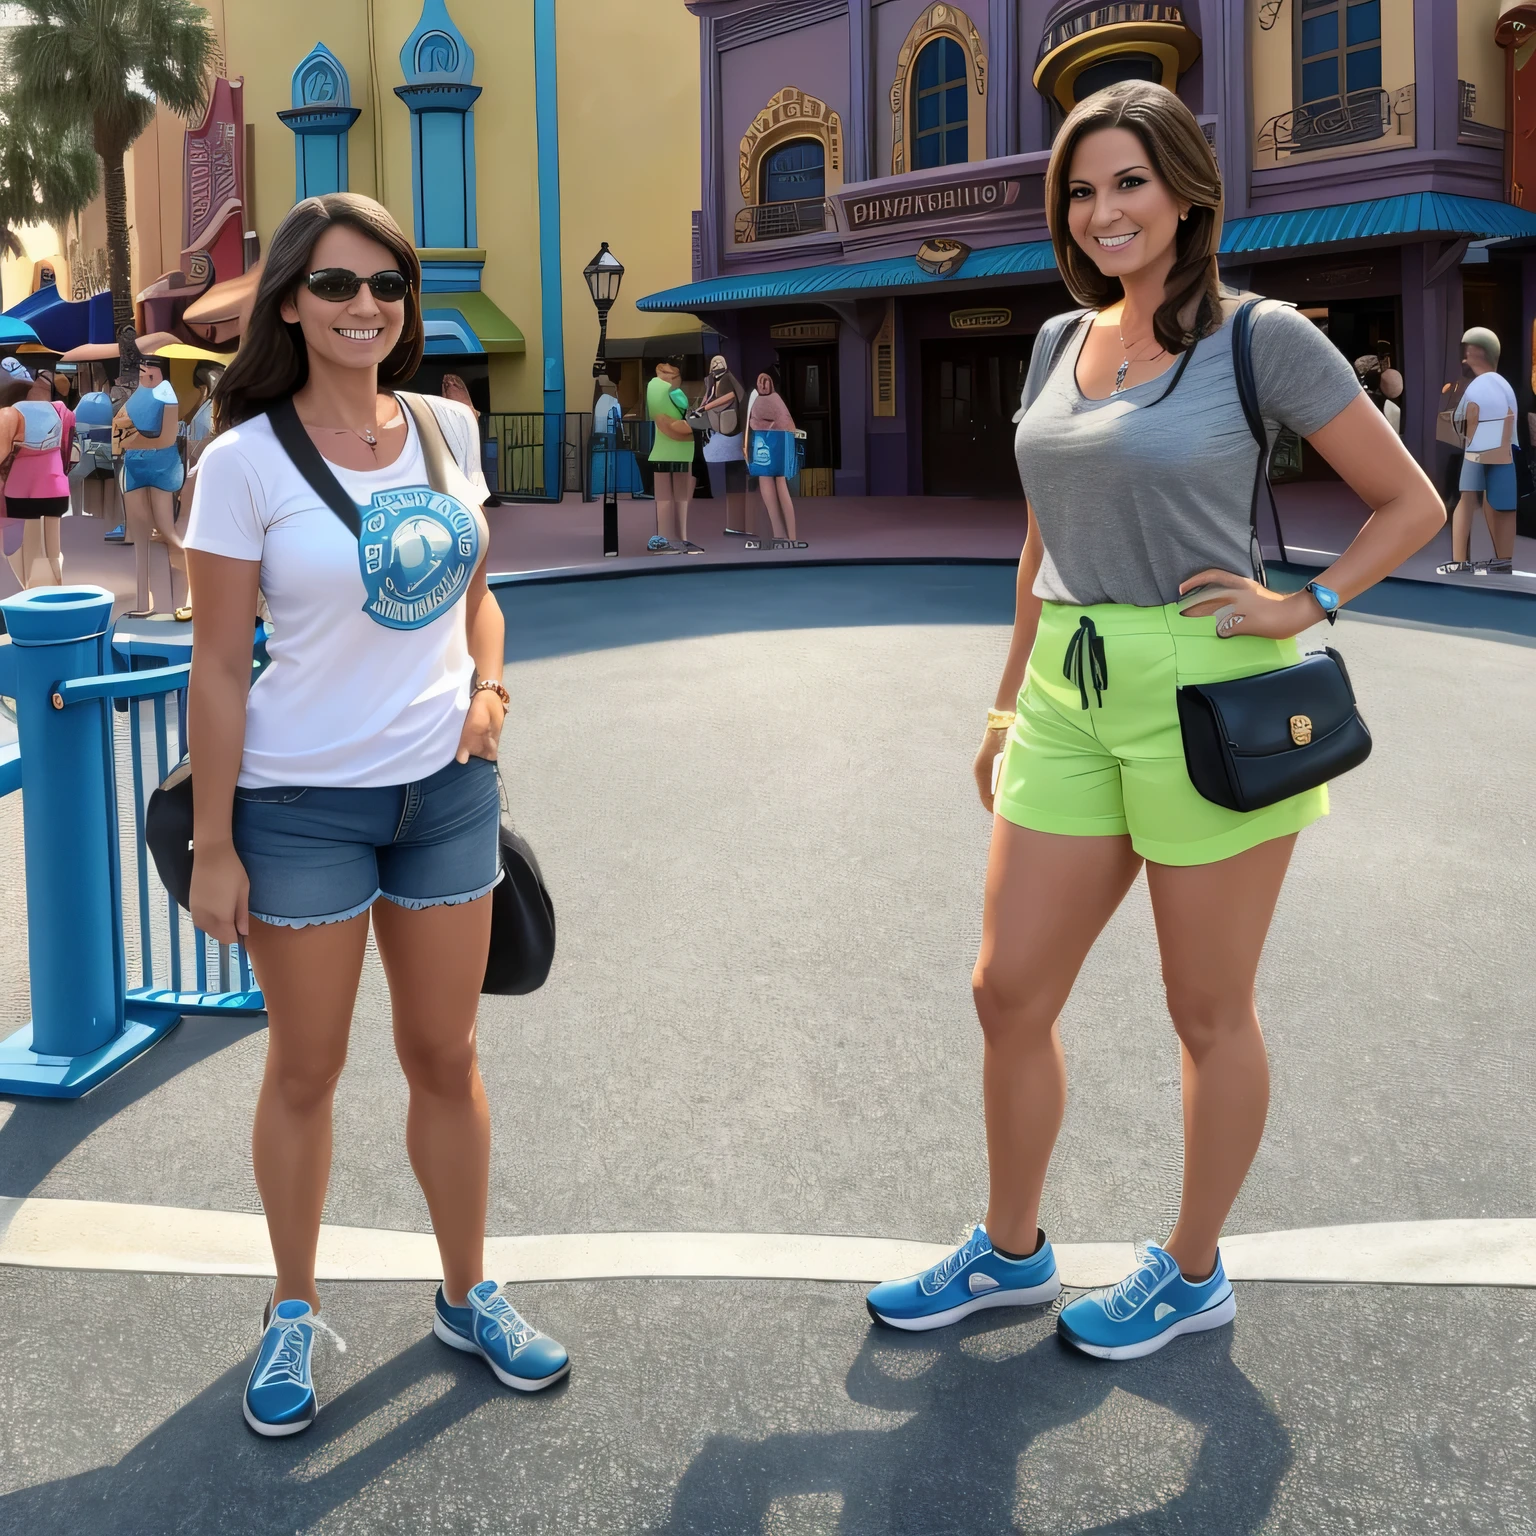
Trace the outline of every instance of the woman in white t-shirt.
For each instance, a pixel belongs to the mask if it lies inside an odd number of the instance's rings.
[[[396,1049],[410,1086],[407,1149],[429,1207],[444,1269],[432,1329],[445,1344],[482,1356],[505,1385],[536,1391],[569,1370],[565,1349],[525,1323],[482,1267],[491,1129],[476,1057],[476,1010],[490,942],[490,892],[499,879],[497,745],[508,699],[502,684],[504,620],[485,583],[486,528],[475,422],[461,405],[439,399],[404,403],[390,391],[416,372],[423,348],[418,256],[387,211],[369,198],[333,193],[298,203],[274,234],[240,350],[215,390],[216,435],[202,455],[186,540],[198,602],[189,701],[189,740],[196,781],[192,918],[220,942],[246,941],[268,1009],[268,1058],[255,1116],[252,1158],[276,1259],[277,1280],[243,1402],[246,1422],[264,1436],[302,1431],[318,1412],[309,1363],[319,1309],[313,1270],[331,1157],[331,1097],[344,1062],[370,921],[390,987]],[[289,398],[305,433],[359,510],[363,532],[356,538],[287,457],[265,412]],[[270,666],[250,685],[252,623],[260,591],[271,610]],[[454,464],[447,487],[429,485],[427,427],[442,435]]]

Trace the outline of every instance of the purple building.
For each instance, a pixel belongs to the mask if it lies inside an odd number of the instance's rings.
[[[1048,145],[1073,102],[1120,78],[1153,78],[1176,90],[1196,115],[1220,162],[1227,194],[1222,263],[1228,282],[1298,303],[1348,355],[1388,356],[1406,377],[1402,431],[1411,450],[1438,475],[1446,468],[1434,434],[1441,386],[1456,375],[1463,327],[1487,323],[1505,338],[1504,370],[1525,397],[1536,303],[1536,214],[1505,200],[1504,61],[1494,40],[1500,0],[1192,0],[1179,4],[1072,0],[686,0],[700,21],[703,172],[692,283],[643,298],[640,309],[697,314],[744,379],[777,362],[797,421],[808,433],[807,494],[1017,494],[1011,419],[1039,323],[1072,303],[1057,275],[1043,214]],[[1331,478],[1326,466],[1295,453],[1291,476]]]

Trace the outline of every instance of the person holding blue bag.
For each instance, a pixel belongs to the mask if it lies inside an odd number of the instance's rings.
[[[1057,134],[1046,178],[1046,210],[1059,272],[1083,309],[1045,322],[1037,340],[1017,421],[1016,454],[1029,511],[1013,637],[973,770],[982,805],[994,816],[973,996],[983,1036],[982,1082],[991,1193],[985,1218],[944,1259],[921,1274],[875,1286],[866,1303],[877,1322],[916,1332],[945,1326],[983,1308],[1048,1304],[1062,1287],[1040,1219],[1047,1170],[1066,1107],[1066,1067],[1059,1021],[1090,948],[1143,872],[1156,926],[1163,989],[1182,1068],[1184,1145],[1180,1206],[1171,1233],[1139,1246],[1135,1267],[1117,1285],[1072,1299],[1056,1320],[1062,1341],[1097,1358],[1131,1359],[1234,1320],[1237,1300],[1223,1269],[1218,1238],[1261,1142],[1269,1099],[1268,1059],[1254,1001],[1257,970],[1298,834],[1328,810],[1326,781],[1362,760],[1370,745],[1337,652],[1300,657],[1296,638],[1393,571],[1445,522],[1433,487],[1328,337],[1293,307],[1222,291],[1217,267],[1224,197],[1217,162],[1188,106],[1159,84],[1117,83],[1078,102]],[[1305,438],[1374,513],[1344,554],[1298,592],[1269,589],[1257,537],[1257,507],[1275,437],[1283,426]],[[1326,1009],[1326,994],[1297,1004]]]
[[[156,611],[150,584],[149,559],[153,528],[165,545],[173,574],[179,572],[186,583],[187,570],[183,542],[175,523],[176,493],[182,489],[185,472],[178,440],[180,425],[178,396],[166,376],[164,361],[150,355],[140,359],[138,388],[127,398],[114,423],[122,464],[124,500],[128,528],[135,548],[136,605],[130,616],[141,617]],[[174,574],[172,607],[176,620],[183,623],[192,617],[191,606],[174,607]]]
[[[760,373],[749,408],[750,473],[755,477],[770,520],[773,549],[805,549],[809,545],[797,537],[795,510],[788,482],[798,471],[797,429],[785,399],[777,390],[773,374],[767,371]],[[760,540],[748,539],[743,546],[752,550],[761,547]]]

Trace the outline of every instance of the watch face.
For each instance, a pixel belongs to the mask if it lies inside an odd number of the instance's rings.
[[[1312,591],[1321,605],[1326,609],[1332,609],[1337,607],[1339,603],[1338,595],[1330,589],[1316,582],[1309,584],[1308,590]]]

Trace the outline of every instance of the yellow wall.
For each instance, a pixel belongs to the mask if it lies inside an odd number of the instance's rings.
[[[1252,20],[1249,27],[1252,71],[1252,130],[1256,135],[1274,115],[1290,112],[1294,106],[1295,50],[1298,44],[1294,2],[1281,7],[1276,24],[1266,32]],[[1382,0],[1382,85],[1393,96],[1414,82],[1413,19],[1414,0]],[[1409,147],[1413,142],[1411,117],[1405,120],[1406,133],[1393,132],[1375,141],[1283,157],[1280,163],[1326,159]],[[1255,166],[1261,170],[1278,163],[1261,149],[1256,155]],[[1481,4],[1484,0],[1454,0],[1460,6]],[[1448,3],[1448,0],[1417,0],[1422,4]]]
[[[1502,6],[1500,0],[1457,0],[1458,60],[1458,78],[1476,86],[1476,97],[1472,117],[1473,121],[1503,130],[1505,126],[1505,67],[1503,54],[1494,41],[1494,32]]]
[[[690,213],[699,200],[698,23],[677,0],[559,0],[557,8],[566,373],[570,409],[587,406],[597,325],[580,270],[606,238],[628,269],[608,330],[615,338],[660,334],[690,326],[674,316],[639,316],[633,299],[691,278]],[[351,190],[380,196],[409,234],[413,226],[409,113],[392,89],[403,82],[398,53],[422,12],[420,0],[208,0],[232,77],[244,75],[247,132],[255,146],[254,224],[265,244],[293,201],[294,137],[273,115],[289,106],[291,72],[317,41],[324,42],[349,72],[353,104],[362,114],[348,136]],[[492,403],[496,409],[531,409],[543,404],[532,0],[448,0],[449,13],[476,55],[475,82],[484,89],[475,106],[478,238],[487,255],[481,286],[525,334],[526,354],[491,358]],[[670,146],[663,157],[651,153],[658,138]]]

